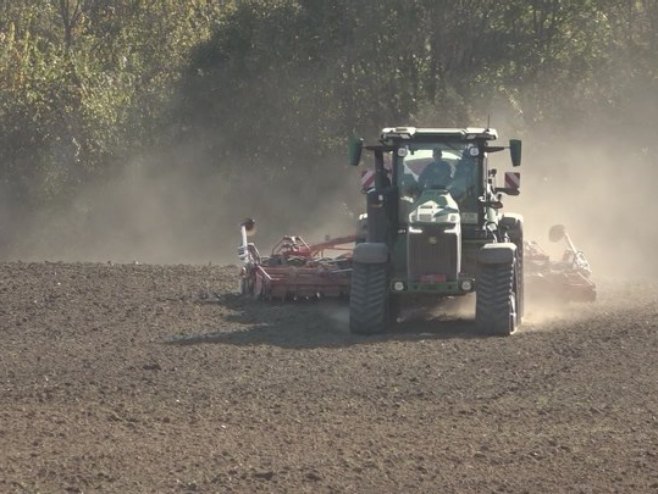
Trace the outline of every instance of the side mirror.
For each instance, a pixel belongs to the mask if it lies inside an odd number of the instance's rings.
[[[549,230],[549,240],[552,242],[557,242],[564,238],[565,236],[565,227],[562,225],[553,225]]]
[[[513,167],[517,167],[521,165],[522,147],[522,141],[517,139],[510,139],[509,144],[510,154]]]
[[[350,166],[358,166],[361,160],[361,156],[364,142],[362,138],[355,137],[351,137],[348,142],[349,162]]]

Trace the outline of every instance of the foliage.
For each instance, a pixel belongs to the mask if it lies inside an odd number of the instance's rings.
[[[162,115],[161,109],[171,97],[171,91],[190,47],[208,36],[218,7],[200,0],[182,3],[171,0],[159,2],[60,0],[29,5],[5,0],[0,3],[3,14],[0,24],[0,145],[3,157],[0,167],[3,180],[15,198],[35,205],[48,204],[58,197],[71,195],[79,185],[110,172],[115,161],[141,148],[153,138],[152,132]]]
[[[483,123],[490,112],[512,113],[519,132],[557,121],[582,121],[613,117],[620,109],[639,108],[646,119],[646,106],[635,95],[657,90],[658,0],[451,0],[382,0],[378,2],[353,2],[349,0],[136,1],[132,0],[54,0],[38,2],[0,1],[0,170],[4,192],[31,208],[43,207],[72,196],[84,183],[113,174],[121,162],[155,148],[192,143],[230,180],[249,170],[258,170],[264,180],[303,181],[310,175],[327,178],[326,156],[343,156],[343,139],[356,131],[372,135],[382,126],[402,123],[456,125]]]
[[[616,71],[619,60],[641,62],[623,76],[633,80],[650,79],[656,65],[653,47],[656,2],[626,2],[625,9],[643,23],[630,30],[619,19],[620,3],[589,0],[547,0],[496,2],[483,0],[439,1],[411,1],[387,0],[358,4],[345,0],[281,0],[276,2],[244,1],[223,18],[212,39],[197,47],[182,88],[181,120],[187,129],[197,124],[215,129],[222,139],[208,144],[231,156],[249,141],[251,163],[260,167],[265,159],[283,160],[303,149],[305,162],[335,151],[340,139],[358,129],[373,134],[384,125],[404,123],[462,125],[472,121],[483,122],[490,110],[502,107],[519,115],[519,130],[565,119],[582,121],[591,118],[593,103],[607,102],[608,108],[618,108],[631,80],[622,81]],[[624,32],[634,33],[624,41]]]

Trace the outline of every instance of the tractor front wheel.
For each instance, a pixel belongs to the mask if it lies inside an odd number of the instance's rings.
[[[381,333],[387,330],[391,322],[392,314],[391,299],[389,291],[389,271],[387,263],[364,263],[354,262],[352,268],[350,295],[350,332],[357,334],[365,334],[369,335]]]

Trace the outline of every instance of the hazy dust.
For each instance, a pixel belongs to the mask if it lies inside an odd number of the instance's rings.
[[[562,144],[534,146],[530,139],[524,144],[528,151],[521,170],[522,178],[521,196],[504,200],[506,208],[524,214],[526,238],[536,240],[554,258],[558,260],[566,247],[566,243],[552,244],[548,241],[548,229],[554,224],[564,224],[576,247],[584,251],[592,266],[594,277],[609,276],[624,278],[649,277],[658,273],[658,262],[653,254],[658,240],[658,230],[646,221],[658,212],[658,205],[652,198],[654,185],[658,179],[658,166],[649,155],[631,148],[615,148],[611,142],[580,142],[566,141]]]
[[[354,233],[358,216],[365,207],[365,198],[359,193],[361,168],[351,168],[341,162],[342,156],[328,157],[323,177],[301,176],[289,184],[274,186],[256,169],[226,176],[191,144],[167,154],[137,159],[118,175],[101,183],[91,184],[68,204],[58,210],[42,211],[11,229],[12,238],[2,240],[3,259],[90,261],[116,260],[155,263],[235,263],[238,240],[238,224],[245,216],[256,218],[259,234],[253,239],[265,255],[282,234],[302,235],[309,243]],[[590,129],[581,135],[573,127],[570,132],[556,127],[553,131],[524,135],[524,159],[521,168],[521,196],[503,198],[505,210],[524,214],[526,239],[536,240],[554,258],[559,258],[565,246],[548,243],[547,231],[554,224],[564,224],[577,247],[584,251],[591,263],[595,279],[604,276],[623,278],[650,277],[658,275],[658,262],[654,253],[658,240],[658,231],[651,220],[658,212],[653,190],[658,179],[658,165],[652,152],[630,133],[611,139],[601,138]],[[512,169],[506,152],[490,155],[491,164],[498,169],[498,182],[502,183],[504,172]],[[518,136],[510,132],[500,133],[504,139]],[[509,123],[501,120],[500,127],[504,129]]]

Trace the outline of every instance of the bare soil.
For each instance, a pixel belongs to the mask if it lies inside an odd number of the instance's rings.
[[[658,492],[658,283],[600,280],[600,299],[594,305],[545,308],[530,302],[525,328],[508,339],[478,336],[468,311],[409,316],[395,332],[375,337],[354,337],[347,332],[347,308],[340,303],[262,304],[235,296],[236,267],[36,263],[0,263],[0,492],[586,492]]]

